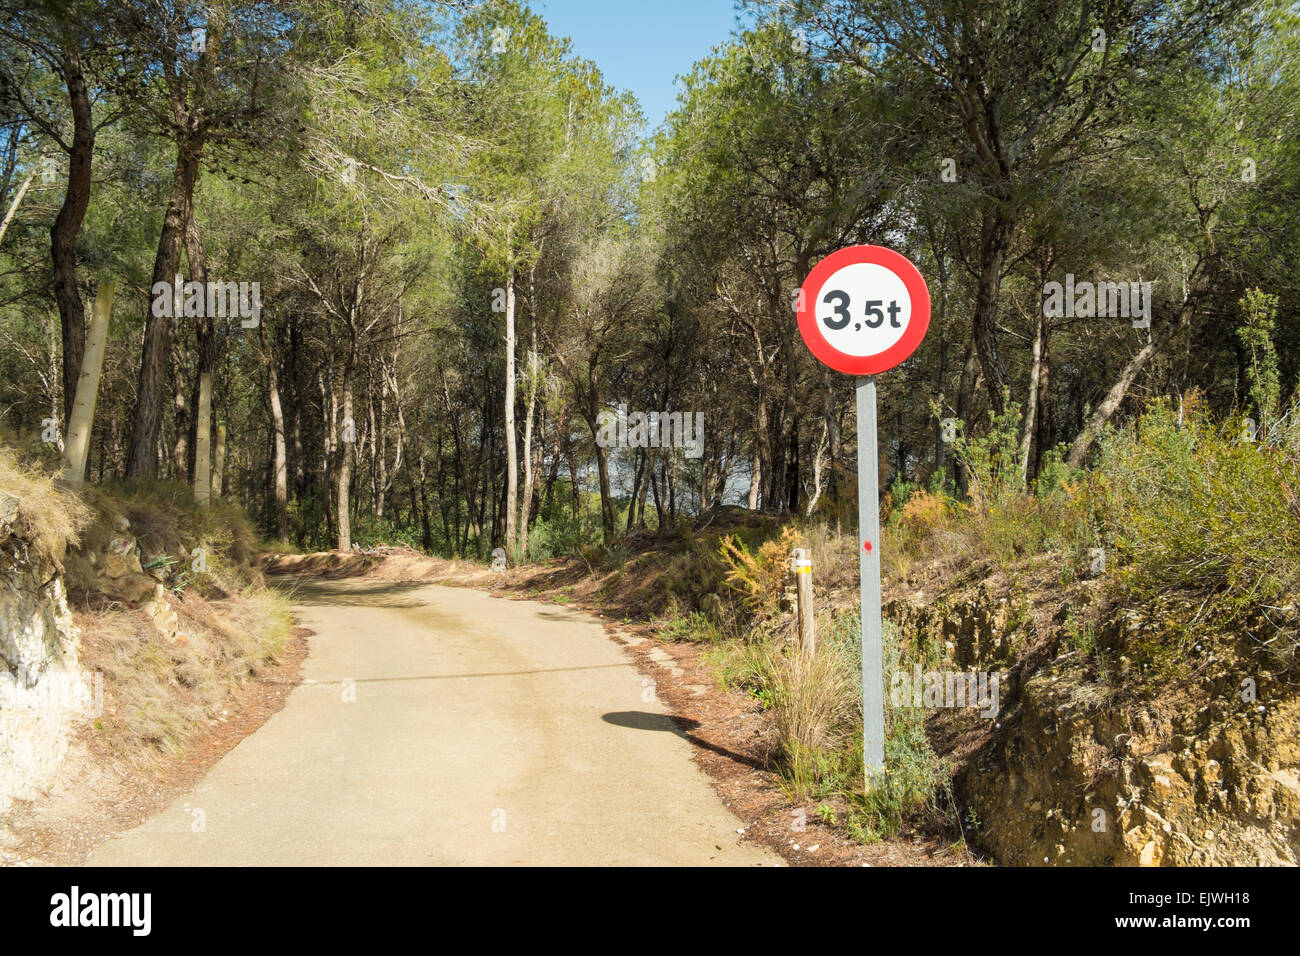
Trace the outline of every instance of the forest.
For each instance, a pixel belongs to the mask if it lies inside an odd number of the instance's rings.
[[[802,279],[827,253],[852,244],[888,245],[918,265],[934,303],[929,333],[914,356],[880,380],[881,488],[967,494],[972,469],[957,451],[1001,428],[1013,437],[1001,478],[1030,493],[1094,463],[1101,437],[1158,399],[1248,421],[1251,438],[1281,433],[1299,384],[1296,260],[1300,257],[1300,11],[1287,0],[768,0],[744,5],[745,25],[678,81],[678,106],[659,127],[523,3],[402,0],[0,0],[0,437],[82,481],[115,487],[166,481],[176,496],[238,504],[273,548],[350,550],[384,543],[479,560],[501,547],[515,564],[680,524],[720,506],[846,522],[856,508],[854,379],[820,366],[800,341],[794,315]]]

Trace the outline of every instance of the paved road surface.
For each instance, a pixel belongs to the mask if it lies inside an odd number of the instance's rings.
[[[723,806],[658,701],[645,702],[639,674],[595,619],[559,606],[497,599],[478,591],[435,586],[413,587],[310,580],[298,585],[296,613],[313,631],[302,684],[291,692],[285,708],[216,764],[197,787],[146,823],[99,848],[87,861],[94,865],[604,865],[750,865],[780,862],[774,854],[739,842],[737,819]],[[194,831],[200,809],[204,831]]]

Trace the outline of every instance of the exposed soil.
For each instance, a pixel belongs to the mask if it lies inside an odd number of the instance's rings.
[[[173,757],[155,754],[142,761],[130,762],[108,749],[102,736],[88,723],[72,743],[55,791],[38,801],[16,801],[5,816],[0,833],[0,862],[9,865],[74,865],[82,863],[96,847],[164,809],[181,794],[193,788],[216,762],[282,708],[290,691],[299,682],[302,662],[307,655],[309,630],[298,627],[275,663],[265,666],[227,697],[222,714],[188,742],[183,754]]]

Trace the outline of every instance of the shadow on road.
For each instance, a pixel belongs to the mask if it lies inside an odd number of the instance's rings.
[[[342,583],[337,581],[316,581],[306,577],[293,578],[287,574],[271,579],[270,583],[287,596],[293,604],[308,606],[320,605],[361,606],[396,608],[411,608],[425,605],[427,601],[408,594],[428,586],[423,584],[397,584],[393,583],[369,584]]]
[[[673,732],[695,746],[704,749],[756,770],[766,769],[762,763],[753,757],[739,754],[702,739],[690,732],[699,726],[699,722],[692,719],[638,711],[608,712],[601,717],[606,723],[638,730]]]

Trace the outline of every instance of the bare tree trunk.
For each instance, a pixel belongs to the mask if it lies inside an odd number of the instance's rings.
[[[813,491],[809,498],[806,508],[805,516],[810,517],[813,513],[823,490],[823,474],[828,444],[828,423],[823,419],[822,435],[815,449],[812,449],[813,457]]]
[[[967,346],[962,372],[959,382],[957,401],[957,417],[968,435],[973,424],[973,415],[975,399],[979,381],[979,367],[974,344],[971,340]],[[959,495],[965,495],[968,487],[967,469],[963,467],[956,467],[956,484]]]
[[[648,456],[648,449],[637,448],[634,453],[634,479],[625,526],[625,533],[630,533],[634,527],[636,511],[636,503],[640,493],[640,488],[643,480],[645,467]]]
[[[513,262],[508,269],[506,292],[506,341],[504,423],[507,467],[505,513],[505,543],[514,560],[519,560],[517,533],[518,486],[518,469],[515,422],[516,383],[515,354],[515,278]]]
[[[211,484],[212,499],[220,499],[223,493],[224,485],[224,476],[227,446],[227,428],[225,423],[215,425],[214,461]]]
[[[0,223],[0,240],[1,242],[11,223],[16,216],[17,211],[31,184],[36,174],[34,168],[23,180],[4,218]]]
[[[199,389],[198,408],[196,412],[196,429],[194,481],[196,504],[202,509],[210,504],[211,488],[211,451],[210,447],[211,425],[211,404],[212,372],[202,370],[199,375]]]
[[[333,390],[332,372],[328,367],[320,373],[319,382],[323,423],[323,443],[321,465],[322,469],[321,500],[325,503],[326,529],[327,538],[335,537],[335,526],[334,511],[328,506],[329,490],[333,480],[334,468],[333,462],[337,445],[337,399]]]
[[[1051,329],[1050,320],[1045,317],[1037,394],[1036,432],[1032,465],[1029,477],[1034,480],[1041,472],[1045,455],[1053,446],[1053,431],[1051,417]]]
[[[84,354],[68,428],[68,433],[64,456],[65,476],[74,484],[81,484],[84,480],[88,453],[111,313],[115,292],[115,282],[106,282],[100,286],[92,308],[92,319],[88,344]]]
[[[844,486],[841,468],[839,463],[842,443],[838,411],[835,392],[835,373],[827,367],[823,367],[824,419],[828,443],[829,471],[827,490],[834,507],[838,508],[843,496]]]
[[[384,460],[382,466],[383,480],[380,490],[380,514],[382,518],[386,492],[396,480],[401,468],[406,445],[405,420],[396,372],[397,354],[395,349],[392,368],[385,367],[381,369],[382,383],[382,395],[391,392],[397,424],[397,441],[394,459],[390,468]],[[387,407],[381,403],[381,409]]]
[[[267,348],[266,325],[264,321],[260,326],[259,331],[268,372],[268,389],[273,431],[273,478],[277,531],[277,538],[283,544],[288,544],[287,483],[287,473],[285,428],[275,358]]]
[[[1184,299],[1177,317],[1158,338],[1153,338],[1131,359],[1105,397],[1089,417],[1071,447],[1067,457],[1067,464],[1073,468],[1081,468],[1087,452],[1110,418],[1124,400],[1133,382],[1153,356],[1161,352],[1178,332],[1190,325],[1196,313],[1199,297],[1208,289],[1210,272],[1208,268],[1201,270],[1202,262],[1197,265],[1200,275]]]
[[[383,420],[384,416],[382,386],[380,397],[373,398],[373,381],[371,381],[367,396],[369,427],[371,438],[371,475],[372,497],[371,510],[373,518],[383,518],[386,470],[385,449],[383,438]]]
[[[764,450],[767,446],[768,416],[765,396],[760,393],[756,406],[756,417],[754,427],[752,472],[748,495],[748,508],[755,511],[759,505],[759,495],[762,478]]]
[[[570,474],[572,501],[572,516],[575,522],[580,518],[580,496],[578,480],[576,457],[570,441],[566,450],[566,457]]]
[[[216,352],[213,317],[206,314],[198,318],[196,328],[198,344],[197,390],[194,413],[194,461],[193,474],[196,503],[203,508],[210,503],[211,491],[212,384],[216,360]],[[206,290],[208,277],[205,253],[192,206],[184,235],[184,243],[194,282],[198,282],[200,289]]]
[[[459,417],[455,409],[445,375],[442,378],[444,403],[452,431],[454,457],[458,467],[458,476],[463,488],[466,507],[466,534],[477,540],[481,533],[481,528],[475,512],[474,483],[470,472],[468,459],[469,451],[467,444],[462,442]],[[465,551],[465,543],[461,543],[461,550]]]
[[[604,538],[607,542],[613,538],[615,521],[614,517],[607,452],[605,448],[597,444],[595,448],[598,469],[601,501],[602,526],[604,530]],[[593,435],[597,432],[593,425]]]
[[[997,346],[996,335],[1002,269],[1011,240],[1015,222],[998,207],[985,213],[981,229],[980,264],[975,309],[973,315],[973,341],[993,408],[999,415],[1004,411],[1007,374]]]
[[[339,459],[337,470],[337,549],[348,552],[351,548],[350,523],[350,485],[352,470],[352,461],[355,444],[355,424],[353,419],[352,372],[352,356],[349,356],[348,363],[345,367],[342,390],[343,420],[343,439],[340,444]]]
[[[528,392],[523,449],[524,455],[524,483],[522,499],[520,504],[519,543],[520,561],[526,558],[528,543],[528,532],[531,515],[533,493],[536,474],[534,464],[534,440],[533,436],[536,401],[538,366],[538,359],[536,337],[536,324],[534,320],[533,335],[533,344],[529,356]]]
[[[173,336],[170,345],[173,401],[173,418],[174,440],[172,448],[172,460],[174,476],[177,480],[188,480],[190,475],[189,458],[191,428],[185,393],[183,343],[179,336]]]
[[[1040,308],[1032,348],[1031,371],[1023,419],[1023,433],[1018,456],[1019,467],[1023,482],[1028,482],[1030,452],[1036,430],[1036,416],[1038,409],[1038,395],[1042,363],[1043,347],[1047,317]]]
[[[650,449],[645,450],[646,455],[645,468],[645,474],[640,481],[639,492],[636,502],[637,519],[635,527],[646,529],[645,514],[645,506],[649,489],[649,477],[653,475],[654,461]]]

